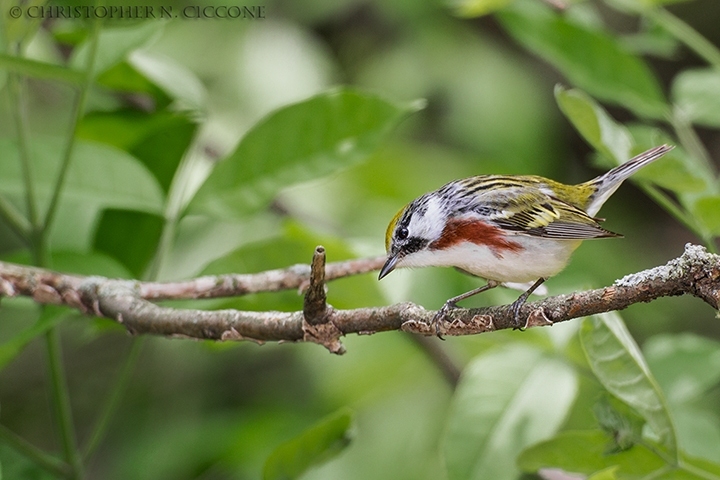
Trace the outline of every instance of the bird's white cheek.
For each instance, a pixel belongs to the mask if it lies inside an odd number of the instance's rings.
[[[411,235],[427,239],[434,239],[439,238],[444,228],[446,221],[446,216],[443,209],[441,200],[437,198],[430,198],[427,202],[427,209],[423,215],[414,215],[411,220],[409,227]]]

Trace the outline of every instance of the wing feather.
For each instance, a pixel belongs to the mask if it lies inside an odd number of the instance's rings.
[[[542,181],[541,177],[529,176],[525,177],[482,176],[468,179],[455,191],[467,192],[461,199],[462,205],[457,210],[460,215],[476,215],[510,233],[539,237],[572,240],[622,236],[599,226],[600,219],[594,218],[581,209],[558,198],[553,193],[553,185]]]

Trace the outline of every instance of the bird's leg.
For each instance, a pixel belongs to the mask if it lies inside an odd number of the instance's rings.
[[[488,290],[498,286],[501,283],[492,280],[488,280],[486,285],[480,287],[451,298],[445,302],[445,304],[441,307],[433,318],[431,323],[434,327],[437,338],[443,339],[440,332],[440,322],[448,313],[452,309],[457,307],[457,303],[470,297]]]
[[[546,278],[541,277],[527,290],[522,294],[518,298],[511,306],[511,311],[513,314],[513,319],[514,325],[513,329],[522,329],[523,327],[520,323],[519,315],[521,307],[525,304],[530,294],[532,294],[540,285],[546,281]]]

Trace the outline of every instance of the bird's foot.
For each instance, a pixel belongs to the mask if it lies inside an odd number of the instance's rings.
[[[446,302],[437,312],[431,321],[431,327],[433,327],[435,331],[435,335],[442,340],[445,340],[442,336],[441,327],[441,323],[445,323],[445,319],[451,310],[458,308],[456,302],[451,299]]]
[[[521,295],[518,298],[511,306],[511,311],[513,315],[513,330],[524,330],[527,325],[527,320],[523,323],[521,323],[520,318],[520,311],[522,307],[526,302],[530,294],[531,294],[541,285],[545,282],[546,278],[541,277],[527,290]]]
[[[521,322],[520,315],[520,311],[522,307],[525,304],[526,298],[521,297],[511,304],[510,310],[511,310],[513,321],[513,330],[519,330],[524,331],[525,327],[527,326],[527,322]]]

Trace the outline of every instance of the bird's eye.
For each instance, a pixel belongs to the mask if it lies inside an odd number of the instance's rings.
[[[405,240],[409,236],[409,232],[407,228],[405,227],[401,227],[397,232],[397,238],[401,240]]]

